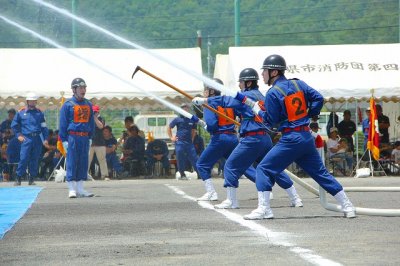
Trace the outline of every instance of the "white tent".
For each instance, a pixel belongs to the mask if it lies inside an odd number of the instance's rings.
[[[371,89],[375,90],[374,95],[378,102],[384,102],[383,110],[385,115],[389,116],[391,123],[390,136],[397,140],[400,136],[400,57],[400,44],[370,44],[366,45],[331,45],[309,46],[275,46],[253,47],[231,47],[228,55],[217,55],[214,76],[223,80],[225,85],[231,88],[237,88],[240,71],[248,67],[256,69],[260,74],[260,90],[264,92],[269,88],[262,80],[261,67],[265,58],[272,54],[280,54],[285,58],[288,68],[285,75],[289,78],[298,78],[303,80],[311,86],[321,92],[325,99],[329,110],[347,109],[349,103],[357,101],[356,105],[361,102],[367,102],[371,96]]]
[[[146,104],[153,106],[158,105],[146,92],[165,98],[170,101],[182,100],[180,94],[163,84],[140,71],[131,79],[132,73],[138,65],[160,78],[187,92],[195,94],[203,90],[203,83],[192,76],[140,50],[128,49],[71,49],[73,52],[131,83],[139,87],[139,90],[124,83],[93,66],[59,49],[0,49],[0,106],[6,107],[14,105],[23,105],[25,95],[29,92],[34,91],[41,97],[39,101],[41,107],[47,108],[52,105],[57,105],[62,93],[67,97],[71,96],[70,82],[76,77],[83,77],[88,85],[87,92],[87,98],[114,108],[131,107],[135,104],[142,106]],[[150,50],[151,53],[159,55],[198,74],[202,74],[201,53],[200,48],[188,48],[186,49],[166,49]]]
[[[221,78],[227,86],[236,88],[239,72],[245,68],[250,67],[259,71],[265,58],[272,54],[279,54],[284,57],[288,66],[286,73],[287,78],[298,78],[304,80],[312,87],[320,91],[328,102],[363,100],[368,100],[371,95],[371,89],[374,89],[374,94],[379,100],[400,102],[400,44],[369,44],[367,45],[329,45],[307,46],[275,46],[253,47],[230,47],[229,52],[229,59],[223,56],[218,56],[215,71],[215,77]],[[264,91],[268,88],[263,83],[260,73],[260,89]],[[218,60],[222,60],[221,64]]]

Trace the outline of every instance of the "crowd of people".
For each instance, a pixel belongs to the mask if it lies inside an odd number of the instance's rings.
[[[222,203],[215,205],[215,208],[228,209],[240,208],[236,194],[242,174],[253,182],[258,192],[258,207],[243,218],[251,220],[273,218],[270,202],[272,188],[275,183],[287,191],[291,207],[302,207],[303,203],[290,178],[284,171],[290,164],[295,163],[300,167],[339,202],[346,217],[355,217],[354,207],[346,195],[341,185],[325,167],[324,147],[329,160],[346,162],[337,166],[344,175],[349,175],[353,169],[355,147],[353,138],[358,126],[351,119],[351,110],[345,110],[343,119],[340,123],[336,114],[332,112],[327,127],[329,139],[325,142],[319,133],[318,117],[324,102],[322,95],[303,81],[285,78],[286,62],[282,56],[272,55],[263,60],[262,76],[265,83],[271,86],[265,96],[258,89],[258,72],[251,68],[244,68],[239,75],[240,92],[224,95],[217,89],[206,85],[203,97],[196,97],[191,101],[198,106],[205,104],[227,115],[223,118],[204,108],[204,127],[211,137],[210,142],[205,148],[204,141],[197,132],[199,119],[194,115],[191,119],[179,114],[167,127],[168,136],[175,146],[176,171],[180,180],[188,180],[185,170],[192,169],[204,183],[206,192],[198,201],[217,201],[218,197],[211,179],[214,166],[219,163],[219,171],[223,173],[227,197]],[[120,138],[115,138],[112,127],[108,125],[100,113],[100,107],[85,99],[87,83],[80,77],[71,82],[73,97],[66,100],[60,111],[59,130],[48,130],[44,115],[37,106],[37,95],[27,94],[25,107],[18,111],[10,109],[6,120],[1,123],[2,170],[4,181],[13,180],[18,187],[25,178],[33,186],[36,178],[43,179],[65,160],[68,198],[91,197],[95,194],[84,190],[84,180],[97,177],[103,180],[144,174],[148,178],[153,177],[155,164],[160,163],[164,176],[171,176],[170,154],[166,141],[148,136],[147,148],[144,132],[135,125],[132,115],[124,118],[125,130]],[[389,132],[390,122],[387,116],[383,115],[381,106],[376,104],[381,145],[389,144]],[[400,143],[396,142],[389,156],[399,164]],[[367,118],[362,121],[363,133],[367,137],[370,110],[366,109]],[[190,106],[185,103],[179,107],[190,113]],[[90,171],[93,165],[98,165],[99,171]],[[239,129],[233,121],[241,121]],[[217,83],[223,84],[221,80],[215,79]],[[121,156],[116,152],[121,148]]]

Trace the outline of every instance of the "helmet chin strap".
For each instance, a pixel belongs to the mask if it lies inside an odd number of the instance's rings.
[[[268,85],[271,86],[272,84],[272,79],[276,77],[277,77],[277,75],[273,77],[271,75],[271,69],[268,69],[268,75],[269,79],[268,80]]]
[[[85,98],[80,96],[79,96],[77,92],[77,89],[75,88],[74,87],[73,92],[75,97],[79,100],[83,100]]]

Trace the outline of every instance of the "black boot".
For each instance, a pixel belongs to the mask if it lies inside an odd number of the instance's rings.
[[[29,176],[28,185],[36,185],[34,181],[34,177]]]
[[[16,180],[15,181],[14,186],[20,186],[21,184],[21,177],[20,176],[16,176]]]

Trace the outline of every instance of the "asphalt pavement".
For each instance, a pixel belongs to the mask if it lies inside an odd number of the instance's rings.
[[[87,181],[85,187],[97,195],[92,198],[68,199],[66,183],[37,182],[43,189],[35,202],[25,215],[0,241],[0,265],[231,265],[400,265],[400,217],[389,217],[360,215],[354,219],[345,219],[341,213],[325,210],[321,205],[318,197],[296,184],[297,189],[303,200],[304,208],[291,208],[285,191],[275,185],[273,192],[274,198],[271,203],[275,218],[271,220],[245,221],[241,217],[257,207],[257,193],[254,184],[242,178],[238,192],[240,209],[230,210],[216,210],[211,206],[225,199],[226,194],[221,177],[213,179],[220,201],[198,203],[195,199],[205,193],[202,180],[179,181],[174,179],[147,179],[104,181]],[[349,197],[357,207],[395,209],[400,208],[400,192],[348,192]],[[400,187],[400,177],[372,177],[368,178],[338,178],[344,187],[361,186]],[[317,188],[316,183],[310,178],[302,178],[309,184]],[[0,183],[0,187],[12,186],[12,183]],[[329,201],[334,203],[333,198],[328,196]]]

